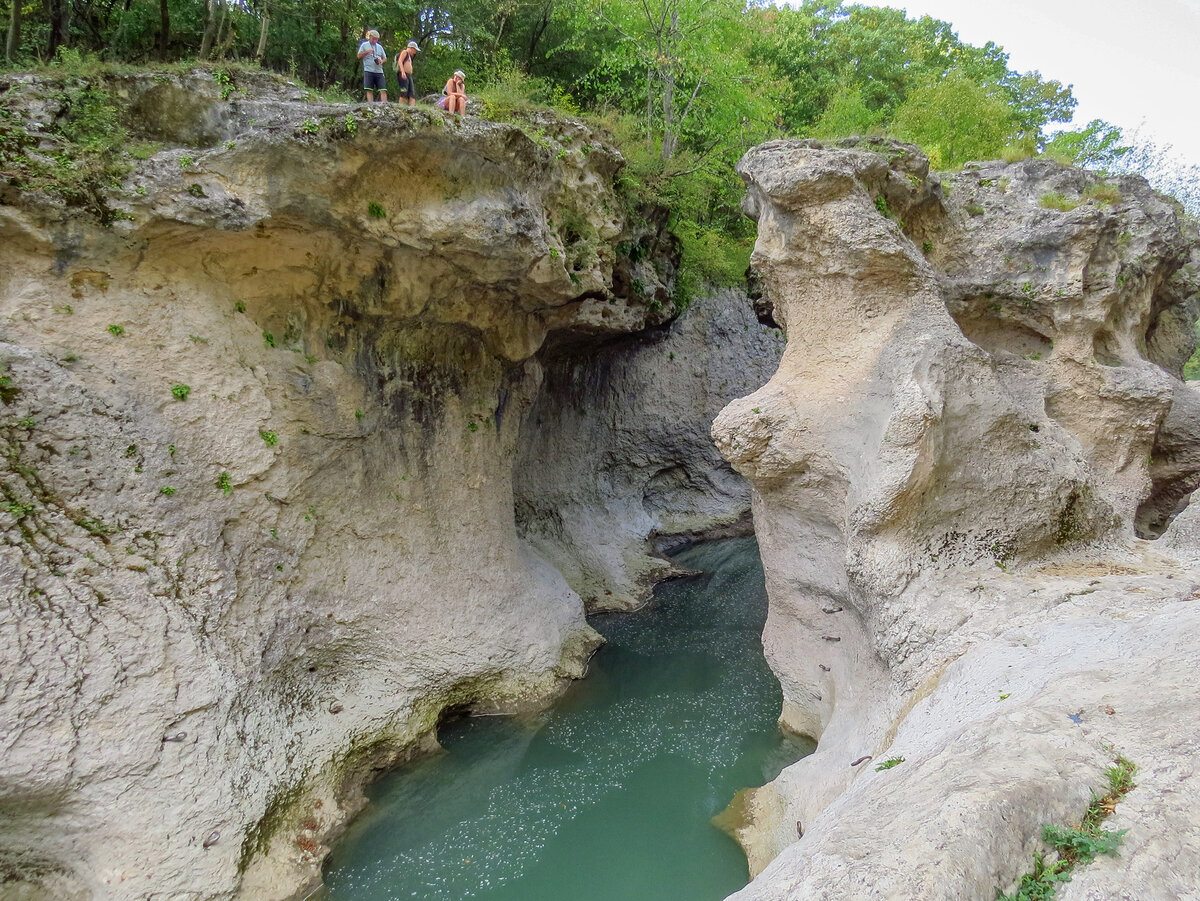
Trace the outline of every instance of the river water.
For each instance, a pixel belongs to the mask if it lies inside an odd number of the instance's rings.
[[[648,607],[635,613],[599,616],[592,623],[608,641],[593,659],[589,673],[549,711],[532,718],[478,717],[449,724],[438,735],[447,752],[389,774],[368,789],[372,803],[333,851],[325,871],[328,901],[383,901],[387,899],[527,901],[718,901],[747,883],[747,861],[736,843],[711,823],[741,788],[762,784],[809,750],[779,734],[780,687],[763,658],[760,636],[767,610],[763,574],[753,537],[708,542],[683,551],[676,561],[703,574],[661,584]]]

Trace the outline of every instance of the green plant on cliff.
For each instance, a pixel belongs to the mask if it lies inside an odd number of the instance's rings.
[[[226,471],[222,471],[218,476],[216,480],[216,486],[223,494],[227,496],[231,494],[233,490],[232,480],[230,474]]]
[[[171,394],[176,400],[183,401],[187,400],[191,390],[190,386],[183,384],[174,384],[171,388]]]
[[[1073,870],[1102,854],[1116,855],[1126,830],[1114,832],[1102,829],[1100,824],[1113,814],[1116,805],[1136,784],[1133,779],[1137,769],[1131,761],[1119,755],[1105,773],[1109,788],[1103,796],[1094,796],[1077,827],[1065,827],[1048,824],[1042,827],[1042,839],[1056,851],[1056,859],[1048,860],[1042,853],[1035,853],[1033,869],[1021,878],[1016,892],[1010,895],[998,894],[998,901],[1049,901],[1056,896],[1056,886],[1070,881]]]

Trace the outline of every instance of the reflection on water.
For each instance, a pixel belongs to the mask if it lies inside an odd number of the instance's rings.
[[[533,718],[474,718],[451,724],[439,736],[449,753],[408,766],[382,779],[370,789],[372,804],[330,856],[325,875],[329,901],[378,901],[394,899],[521,901],[699,901],[723,898],[746,883],[746,861],[737,845],[710,822],[741,788],[766,782],[808,750],[781,737],[775,725],[781,702],[780,688],[763,659],[760,634],[767,610],[762,571],[753,537],[707,543],[682,552],[677,561],[704,574],[659,585],[652,604],[638,613],[600,616],[592,623],[609,640],[592,661],[590,672],[549,712]]]

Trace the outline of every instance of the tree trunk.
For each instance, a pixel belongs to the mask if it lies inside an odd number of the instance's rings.
[[[672,9],[666,46],[673,50],[668,50],[662,75],[663,91],[662,103],[663,107],[663,138],[661,156],[663,160],[673,159],[677,142],[677,124],[675,120],[675,112],[674,99],[676,74],[675,69],[674,39],[679,33],[679,11]]]
[[[262,15],[258,45],[256,51],[255,58],[259,65],[262,65],[267,43],[269,24],[269,9],[265,3],[262,8]]]
[[[198,56],[199,59],[207,59],[213,48],[217,33],[220,17],[224,7],[223,0],[206,0],[207,12],[206,23]]]
[[[168,0],[160,0],[160,31],[158,37],[158,53],[160,60],[167,61],[170,33],[170,20],[168,4]]]
[[[653,70],[651,65],[647,64],[647,88],[646,121],[647,149],[652,151],[653,119],[653,99],[654,89]]]
[[[663,86],[662,104],[663,108],[663,135],[661,155],[662,160],[670,160],[674,155],[676,140],[676,128],[674,118],[674,104],[675,74],[669,67],[664,73],[662,80]]]
[[[22,8],[23,0],[12,0],[11,9],[11,16],[6,41],[6,60],[11,62],[19,52],[21,41]]]
[[[54,56],[58,48],[67,44],[69,29],[69,8],[67,0],[50,0],[50,30],[48,46],[48,53],[50,57]]]

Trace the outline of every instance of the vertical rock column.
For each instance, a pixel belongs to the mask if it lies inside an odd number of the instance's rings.
[[[738,168],[748,187],[747,212],[759,222],[759,236],[752,260],[789,340],[779,368],[766,387],[727,406],[712,427],[717,446],[753,486],[754,513],[771,604],[763,639],[769,661],[784,686],[783,725],[821,741],[794,812],[813,816],[852,778],[847,759],[822,769],[824,747],[871,753],[897,712],[904,689],[891,670],[922,643],[923,623],[907,620],[894,600],[919,570],[986,559],[1017,559],[1055,542],[1068,518],[1072,536],[1093,537],[1113,527],[1112,510],[1093,488],[1078,451],[1046,416],[1040,393],[1002,385],[990,355],[966,339],[945,308],[937,276],[903,228],[923,228],[942,214],[939,186],[914,148],[883,143],[878,153],[864,148],[826,149],[809,141],[765,143],[745,156]]]

